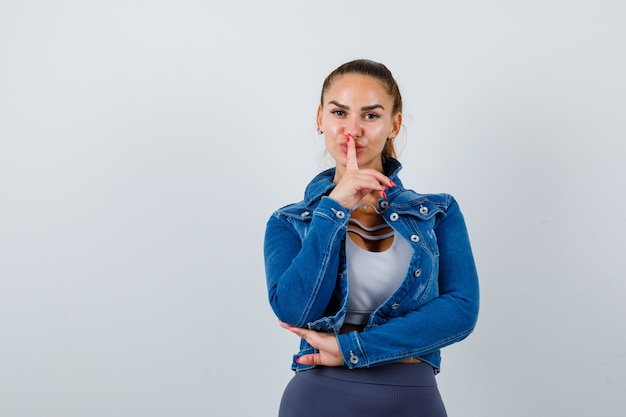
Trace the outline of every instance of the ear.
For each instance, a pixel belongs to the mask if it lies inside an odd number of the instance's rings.
[[[388,137],[395,138],[399,135],[402,124],[402,113],[399,112],[392,116],[392,129]]]
[[[322,129],[323,110],[321,105],[318,105],[317,112],[316,121],[318,129]]]

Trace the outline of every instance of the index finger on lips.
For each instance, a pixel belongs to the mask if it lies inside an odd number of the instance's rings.
[[[357,159],[356,150],[356,146],[354,138],[349,134],[346,135],[347,144],[346,161],[346,170],[359,170]]]

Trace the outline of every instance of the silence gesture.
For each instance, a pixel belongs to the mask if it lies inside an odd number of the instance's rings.
[[[351,209],[355,206],[367,195],[372,192],[376,192],[381,197],[386,198],[385,190],[396,185],[389,178],[380,172],[374,169],[359,169],[357,158],[356,144],[354,139],[350,134],[346,134],[346,159],[345,172],[329,196],[345,207]]]

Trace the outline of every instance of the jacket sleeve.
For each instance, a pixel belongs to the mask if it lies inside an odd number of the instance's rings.
[[[439,292],[437,297],[397,318],[393,318],[382,324],[359,333],[355,331],[338,336],[338,341],[347,365],[351,368],[368,367],[393,362],[406,357],[419,357],[461,340],[468,336],[473,330],[477,321],[479,306],[479,290],[477,273],[466,227],[462,214],[457,203],[452,199],[445,214],[435,226],[435,230],[439,252],[439,274],[438,278]]]
[[[323,197],[311,216],[311,222],[302,238],[291,222],[302,220],[290,218],[278,211],[272,215],[267,224],[264,243],[264,255],[269,301],[276,316],[282,321],[295,326],[304,327],[306,323],[322,318],[335,289],[338,277],[339,257],[342,239],[345,235],[350,211],[329,197]]]

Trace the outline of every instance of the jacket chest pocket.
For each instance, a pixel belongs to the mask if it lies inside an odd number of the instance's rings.
[[[426,200],[421,200],[407,205],[403,205],[392,208],[386,217],[388,222],[397,228],[406,228],[401,233],[409,239],[414,249],[422,250],[433,256],[438,256],[439,254],[436,235],[434,230],[437,219],[443,213],[442,208],[438,205]]]
[[[412,216],[406,216],[406,225],[408,228],[409,239],[414,248],[425,251],[432,256],[438,256],[439,254],[436,235],[434,231],[434,218],[426,219],[422,219]]]
[[[438,294],[438,257],[433,254],[431,255],[423,256],[420,260],[419,264],[412,271],[414,281],[410,291],[410,297],[416,308]]]

